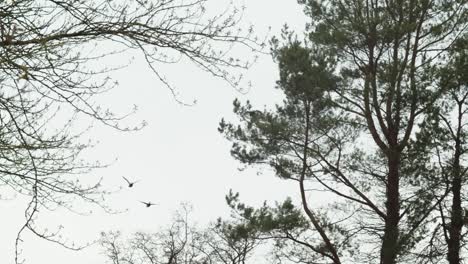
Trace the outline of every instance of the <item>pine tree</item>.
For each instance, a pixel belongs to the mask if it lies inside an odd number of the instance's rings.
[[[418,152],[410,153],[413,140],[421,140],[414,145],[426,144],[416,134],[446,93],[436,82],[438,67],[451,62],[447,57],[465,30],[467,23],[467,1],[386,1],[372,0],[326,1],[300,0],[311,19],[307,28],[308,39],[302,43],[285,38],[283,46],[273,51],[280,68],[279,88],[283,90],[286,98],[283,104],[272,111],[258,112],[248,103],[243,106],[236,101],[235,112],[241,117],[241,126],[221,122],[222,129],[233,143],[232,155],[245,164],[265,163],[275,168],[278,176],[299,181],[304,211],[320,236],[333,263],[342,263],[346,255],[318,224],[317,217],[309,208],[302,184],[305,179],[313,179],[325,189],[354,206],[354,215],[341,225],[344,229],[353,230],[353,237],[360,243],[362,252],[353,255],[353,261],[387,264],[416,260],[420,250],[427,246],[428,231],[431,227],[430,220],[443,201],[445,195],[434,195],[427,182],[417,179],[419,171],[414,168],[425,166],[427,160],[418,160]],[[419,157],[425,159],[424,152]],[[339,210],[336,215],[346,211]]]

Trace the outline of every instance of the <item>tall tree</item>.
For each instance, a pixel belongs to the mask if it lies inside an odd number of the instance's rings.
[[[174,87],[166,80],[160,66],[169,63],[187,60],[209,73],[237,87],[240,76],[232,73],[249,67],[250,63],[230,56],[230,51],[235,47],[244,47],[248,50],[260,48],[260,43],[253,38],[251,29],[242,31],[239,27],[242,10],[230,5],[224,12],[210,16],[207,11],[208,0],[162,0],[158,1],[120,0],[79,1],[31,0],[14,0],[0,2],[0,177],[4,192],[12,191],[27,195],[31,199],[25,213],[26,220],[17,237],[17,247],[21,239],[22,232],[28,230],[46,239],[61,243],[55,233],[44,232],[36,226],[35,220],[40,210],[71,206],[71,201],[76,198],[102,205],[103,191],[99,183],[91,184],[82,182],[78,176],[99,165],[92,163],[82,162],[80,152],[91,145],[80,140],[80,136],[84,131],[77,132],[73,125],[76,118],[87,116],[120,130],[130,130],[119,122],[126,115],[118,115],[100,106],[96,96],[118,85],[107,77],[107,73],[122,65],[106,65],[105,59],[110,57],[119,58],[131,50],[139,50],[157,78],[173,92]],[[15,261],[19,261],[18,247]],[[52,121],[59,129],[52,128]]]
[[[438,208],[435,219],[437,224],[433,236],[440,236],[444,242],[426,253],[441,252],[446,252],[446,257],[449,263],[461,263],[462,250],[464,242],[463,227],[466,223],[466,199],[465,195],[467,171],[466,166],[466,130],[467,84],[466,74],[468,67],[466,56],[467,44],[466,37],[458,39],[449,52],[446,63],[435,69],[436,73],[434,82],[442,92],[441,98],[431,107],[431,111],[426,117],[417,136],[420,140],[414,142],[414,156],[426,156],[430,158],[425,162],[425,170],[432,171],[433,176],[424,180],[444,187],[432,189],[434,194],[445,197],[443,202]],[[437,171],[431,170],[430,167],[437,167]]]
[[[429,110],[442,96],[443,91],[435,87],[433,69],[440,63],[447,63],[445,56],[467,27],[467,1],[376,1],[323,1],[305,0],[298,2],[304,5],[305,11],[311,18],[308,29],[312,49],[297,58],[289,60],[286,56],[279,60],[280,72],[279,86],[285,93],[286,101],[273,112],[252,110],[249,104],[242,108],[237,102],[234,109],[242,119],[242,126],[230,125],[222,122],[222,127],[234,144],[232,154],[244,163],[266,163],[277,169],[278,176],[294,175],[300,184],[305,177],[314,179],[326,189],[340,197],[360,206],[353,224],[347,224],[362,241],[372,238],[373,244],[380,243],[378,249],[369,244],[363,248],[368,250],[365,262],[375,262],[377,253],[382,264],[389,264],[410,259],[412,250],[417,249],[425,236],[429,218],[440,205],[445,196],[433,196],[425,186],[413,186],[411,175],[405,174],[408,166],[408,145],[418,129],[418,124],[427,115]],[[296,67],[296,62],[324,52],[330,61],[336,59],[335,69],[327,70],[340,76],[336,82],[323,83],[324,77],[331,75],[308,71]],[[306,214],[319,232],[333,263],[340,263],[343,255],[319,227],[312,211],[308,209],[303,186],[301,189],[302,203]],[[328,111],[314,113],[312,105],[328,100],[330,106]],[[331,114],[332,125],[327,129],[310,120],[326,119],[327,112]],[[283,51],[297,50],[297,43],[287,42]],[[325,67],[324,59],[306,63]],[[292,85],[283,85],[288,77]],[[294,87],[303,93],[292,93]],[[283,110],[298,109],[296,112]]]
[[[450,165],[451,173],[450,185],[452,198],[450,212],[450,223],[445,225],[443,229],[448,229],[448,236],[447,241],[448,249],[447,258],[450,264],[456,264],[461,263],[461,244],[463,239],[462,234],[462,229],[467,219],[466,211],[463,207],[463,200],[466,200],[463,194],[467,192],[462,192],[467,181],[467,171],[466,166],[463,161],[467,151],[466,144],[467,139],[465,125],[468,100],[468,78],[467,74],[468,70],[468,39],[466,38],[458,41],[451,53],[453,58],[449,61],[449,66],[442,72],[443,76],[441,81],[444,88],[449,90],[450,98],[455,102],[456,116],[456,121],[453,128],[447,119],[443,115],[441,118],[445,124],[447,129],[450,133],[451,138],[454,143],[452,161]]]
[[[381,263],[386,264],[395,263],[401,250],[401,238],[405,237],[400,227],[402,206],[405,199],[400,191],[402,154],[414,132],[415,122],[427,106],[432,103],[430,84],[423,77],[426,64],[430,64],[440,57],[440,53],[449,47],[457,37],[460,30],[464,30],[466,23],[466,1],[332,1],[328,2],[304,1],[307,10],[313,17],[311,36],[313,40],[337,51],[342,59],[344,69],[355,74],[346,77],[358,84],[341,89],[339,93],[341,97],[352,102],[344,106],[361,113],[366,122],[367,129],[375,143],[385,156],[387,163],[385,210],[386,214],[381,251]],[[352,89],[356,93],[350,93],[348,89]]]

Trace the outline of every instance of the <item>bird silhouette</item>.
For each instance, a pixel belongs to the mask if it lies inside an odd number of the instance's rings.
[[[129,188],[133,187],[135,183],[140,182],[138,181],[133,181],[133,182],[127,179],[126,177],[122,176],[122,177],[127,183]]]
[[[157,204],[149,202],[145,202],[141,201],[139,201],[147,206],[145,207],[149,207],[153,205],[157,205]]]

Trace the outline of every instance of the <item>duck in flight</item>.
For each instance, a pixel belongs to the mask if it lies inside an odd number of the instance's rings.
[[[133,182],[127,179],[126,177],[122,176],[122,177],[127,183],[129,188],[133,187],[135,183],[140,182],[138,181],[133,181]]]
[[[157,205],[157,204],[149,202],[145,202],[141,201],[139,201],[147,206],[145,207],[149,207],[153,205]]]

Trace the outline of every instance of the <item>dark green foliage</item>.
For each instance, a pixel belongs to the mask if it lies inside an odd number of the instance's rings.
[[[290,198],[286,199],[284,202],[276,204],[276,207],[269,207],[266,203],[261,207],[257,209],[247,206],[239,201],[239,193],[235,194],[231,192],[226,197],[228,204],[233,210],[233,216],[237,216],[246,221],[243,225],[239,225],[235,227],[231,227],[233,230],[237,228],[237,233],[241,236],[253,231],[254,230],[258,232],[258,235],[274,232],[282,232],[286,233],[295,230],[300,230],[304,231],[310,228],[310,224],[303,215],[301,210],[295,207]]]
[[[279,88],[287,95],[282,105],[277,105],[274,111],[261,111],[253,109],[249,101],[242,105],[238,100],[234,100],[234,111],[243,122],[242,126],[228,123],[223,119],[220,123],[219,130],[234,142],[231,153],[235,158],[246,164],[262,163],[269,164],[281,178],[290,178],[298,175],[300,169],[297,158],[294,154],[301,146],[305,133],[313,133],[317,140],[327,140],[319,138],[336,124],[331,114],[333,110],[328,92],[336,85],[337,79],[331,71],[333,64],[325,59],[322,54],[316,52],[312,49],[302,47],[298,41],[295,40],[280,48],[277,41],[274,47],[274,58],[278,61],[280,72],[280,79],[277,83]],[[313,123],[314,131],[310,129],[306,132],[305,123],[307,118]],[[309,112],[310,116],[306,117],[305,112]]]
[[[291,260],[310,261],[314,262],[324,258],[324,254],[330,254],[328,249],[317,234],[317,230],[311,225],[310,220],[305,217],[301,209],[295,206],[290,198],[288,198],[282,202],[277,202],[275,206],[270,206],[265,203],[260,208],[254,208],[246,205],[239,200],[239,194],[231,191],[226,197],[228,205],[232,208],[232,215],[235,219],[239,219],[235,225],[222,225],[224,229],[230,232],[233,241],[240,241],[249,237],[262,241],[269,240],[274,240],[274,246],[272,250],[272,256],[278,260],[286,258]],[[325,213],[320,213],[319,218],[323,229],[334,236],[334,241],[340,241],[340,243],[336,246],[343,250],[347,249],[350,253],[357,249],[352,246],[351,240],[348,240],[349,235],[348,231],[339,224],[327,217]],[[219,223],[223,223],[220,218]]]
[[[334,63],[332,58],[314,48],[307,48],[289,35],[281,46],[278,40],[273,40],[273,55],[279,65],[280,77],[277,88],[282,90],[286,97],[281,105],[276,105],[274,110],[255,110],[249,101],[242,105],[237,99],[234,103],[234,111],[242,122],[240,126],[221,120],[219,131],[225,134],[233,143],[231,154],[240,161],[247,164],[265,164],[274,169],[278,177],[297,181],[302,185],[305,179],[321,182],[330,180],[338,181],[333,166],[322,162],[324,158],[340,160],[340,148],[344,142],[352,140],[356,133],[348,129],[352,122],[348,122],[346,115],[337,115],[341,110],[336,108],[329,93],[334,90],[339,80],[333,73]],[[311,260],[332,258],[332,247],[345,248],[346,230],[332,223],[326,215],[312,211],[308,217],[304,217],[299,209],[294,207],[290,199],[273,209],[266,206],[255,210],[240,203],[231,203],[238,198],[232,194],[226,199],[233,209],[240,210],[239,215],[247,219],[251,225],[242,226],[242,231],[251,230],[254,226],[261,234],[274,237],[280,240],[285,239],[289,241],[285,244],[277,240],[277,244],[288,250],[297,246],[305,250],[301,255],[313,254],[306,258]],[[320,242],[324,236],[328,244]],[[343,123],[336,121],[341,119]]]

